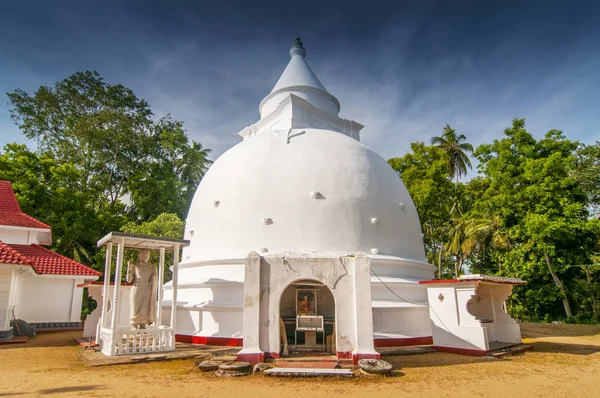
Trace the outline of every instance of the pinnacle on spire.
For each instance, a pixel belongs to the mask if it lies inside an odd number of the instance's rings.
[[[301,40],[299,35],[297,34],[295,39],[293,42],[289,52],[290,53],[290,57],[292,57],[295,55],[299,55],[304,58],[306,54],[306,51]]]

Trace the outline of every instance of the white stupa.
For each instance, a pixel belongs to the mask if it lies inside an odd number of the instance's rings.
[[[243,346],[239,358],[257,362],[266,356],[277,357],[281,354],[280,319],[284,323],[290,347],[322,343],[322,336],[334,335],[333,348],[341,358],[379,357],[375,347],[431,343],[431,334],[426,289],[417,281],[433,278],[435,268],[426,262],[419,219],[414,205],[400,178],[382,157],[361,143],[359,133],[363,126],[356,122],[338,117],[340,102],[327,91],[306,62],[306,51],[297,37],[290,50],[291,60],[273,89],[259,105],[261,120],[238,133],[244,139],[217,159],[199,185],[190,208],[184,238],[190,240],[190,246],[184,249],[179,269],[177,313],[177,340],[198,343]],[[298,333],[299,342],[295,340],[298,317],[307,315],[321,318],[323,333]],[[173,285],[169,282],[165,287],[163,307],[170,309]]]

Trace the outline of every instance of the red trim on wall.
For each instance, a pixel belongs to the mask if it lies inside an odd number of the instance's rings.
[[[342,352],[338,351],[336,354],[337,358],[340,359],[352,359],[352,352]]]
[[[424,336],[420,337],[394,338],[385,339],[385,338],[374,339],[374,347],[397,347],[402,346],[425,345],[429,345],[433,344],[432,336]]]
[[[224,346],[241,347],[243,344],[243,339],[241,338],[216,337],[210,336],[195,336],[176,334],[175,337],[176,342],[180,342],[194,344],[209,345]]]
[[[266,352],[265,354],[265,358],[272,359],[278,359],[280,358],[280,354],[275,352]]]
[[[380,355],[379,353],[373,354],[359,354],[352,355],[352,361],[353,365],[358,365],[358,361],[361,359],[375,359],[379,360],[381,356]]]
[[[262,353],[249,353],[237,354],[237,360],[239,361],[248,362],[252,365],[256,365],[256,364],[264,362],[265,358],[265,353],[260,352]]]
[[[484,350],[472,349],[460,348],[452,347],[436,346],[432,346],[432,348],[438,351],[458,354],[462,355],[473,356],[485,356],[488,352]]]

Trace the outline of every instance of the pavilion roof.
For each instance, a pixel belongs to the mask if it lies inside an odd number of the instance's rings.
[[[37,274],[48,275],[66,275],[90,277],[99,277],[102,273],[36,244],[27,245],[15,244],[6,244],[0,240],[0,263],[7,264],[30,265]]]
[[[51,227],[44,223],[22,212],[13,190],[11,182],[7,181],[0,181],[0,226],[6,226],[32,228],[51,230]]]

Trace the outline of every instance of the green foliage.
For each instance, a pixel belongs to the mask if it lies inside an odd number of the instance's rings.
[[[42,86],[32,94],[18,89],[8,95],[11,108],[11,116],[26,136],[38,142],[38,154],[50,154],[55,163],[64,168],[71,185],[68,189],[76,189],[86,196],[87,203],[96,213],[121,213],[122,200],[126,195],[132,204],[126,210],[131,219],[149,220],[164,212],[173,212],[184,218],[196,187],[210,164],[207,156],[210,151],[197,143],[188,141],[182,122],[172,120],[169,115],[154,123],[149,105],[124,86],[107,84],[96,72],[87,71],[77,73],[57,83],[52,87]]]
[[[466,266],[471,272],[521,277],[529,282],[525,287],[516,287],[507,308],[519,319],[537,321],[598,322],[598,299],[600,295],[600,261],[596,256],[600,234],[600,219],[590,218],[589,211],[599,204],[600,193],[599,161],[600,143],[586,147],[570,140],[561,131],[551,130],[541,140],[537,140],[526,130],[524,119],[515,119],[502,138],[481,146],[474,152],[479,161],[479,175],[466,183],[455,182],[455,192],[449,179],[462,175],[468,168],[468,148],[463,147],[463,154],[459,154],[459,143],[466,144],[466,137],[457,135],[449,126],[445,126],[443,136],[434,138],[435,147],[427,147],[421,143],[413,143],[411,152],[401,158],[390,159],[389,163],[401,176],[416,205],[422,223],[428,259],[440,267],[442,277],[458,276]],[[436,154],[435,148],[444,155]]]
[[[428,259],[431,263],[439,262],[439,254],[440,244],[446,240],[446,236],[451,226],[449,222],[451,209],[453,204],[452,197],[455,191],[452,183],[448,178],[448,156],[444,150],[436,146],[427,146],[422,142],[411,143],[411,152],[402,157],[389,159],[388,163],[402,178],[416,206],[425,236],[425,246]]]
[[[431,141],[433,145],[439,146],[448,155],[447,166],[449,174],[456,177],[456,185],[460,177],[467,174],[467,169],[471,169],[472,167],[468,154],[473,152],[473,146],[469,143],[466,142],[466,138],[464,134],[457,135],[456,131],[447,124],[443,129],[443,133],[441,137],[433,137]]]
[[[156,236],[177,239],[183,239],[185,224],[185,222],[178,217],[177,214],[169,213],[162,213],[152,220],[137,224],[133,222],[129,222],[120,229],[124,232],[141,235]]]
[[[33,94],[18,89],[8,94],[11,116],[25,136],[38,142],[37,151],[31,151],[25,145],[8,144],[0,154],[0,178],[11,181],[22,208],[27,213],[50,225],[53,230],[53,250],[100,270],[104,269],[102,252],[96,248],[96,240],[107,232],[119,230],[126,224],[131,225],[154,219],[163,213],[174,213],[180,218],[184,218],[196,188],[211,162],[207,157],[210,151],[196,142],[189,141],[182,123],[167,116],[155,121],[147,102],[137,97],[133,91],[119,84],[107,84],[97,72],[77,72],[52,86],[40,86]],[[163,233],[170,237],[174,232],[164,228]],[[174,223],[164,220],[167,226]]]
[[[582,191],[586,194],[592,213],[596,215],[600,212],[600,142],[596,141],[594,145],[581,145],[575,156],[575,166],[572,172],[572,176],[579,184]]]
[[[131,222],[122,227],[120,231],[140,235],[155,236],[178,239],[183,239],[185,226],[185,222],[179,218],[176,214],[170,213],[163,213],[156,217],[155,219],[138,224]],[[173,261],[173,257],[172,253],[167,253],[165,257],[165,281],[169,281],[171,277],[169,270]],[[125,256],[125,260],[130,260],[135,261],[137,254],[133,251],[128,251]],[[158,264],[158,254],[154,251],[151,255],[151,261]],[[127,272],[124,268],[123,275]]]

